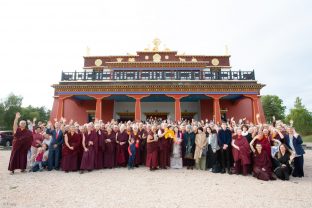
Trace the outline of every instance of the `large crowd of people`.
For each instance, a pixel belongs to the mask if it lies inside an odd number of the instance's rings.
[[[276,179],[287,180],[291,177],[304,177],[303,156],[305,152],[302,147],[302,139],[292,126],[292,122],[288,125],[274,119],[272,124],[260,123],[258,114],[256,124],[244,119],[235,120],[234,118],[218,123],[206,120],[199,121],[193,120],[174,121],[151,118],[144,122],[118,122],[114,120],[107,122],[99,120],[84,124],[80,124],[72,120],[68,121],[64,118],[45,123],[41,122],[20,120],[20,113],[16,113],[13,128],[14,136],[12,150],[8,169],[12,175],[17,168],[23,172],[28,171],[42,171],[61,170],[65,172],[79,171],[81,173],[102,169],[108,169],[126,167],[130,170],[144,165],[152,171],[170,168],[180,169],[184,167],[189,170],[194,169],[216,173],[240,174],[244,176],[251,175],[258,179],[267,181]]]

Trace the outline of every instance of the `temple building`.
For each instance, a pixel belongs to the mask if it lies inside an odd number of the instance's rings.
[[[64,117],[68,120],[72,119],[82,124],[97,119],[108,121],[112,119],[123,121],[131,120],[140,121],[152,117],[175,120],[187,119],[223,121],[232,117],[236,119],[245,118],[254,123],[259,112],[261,121],[265,120],[260,99],[260,91],[264,85],[256,82],[254,70],[244,71],[231,69],[230,58],[227,52],[223,55],[192,55],[180,54],[167,48],[160,49],[160,39],[154,39],[152,48],[148,48],[138,52],[134,55],[102,56],[85,56],[83,70],[70,72],[62,72],[61,81],[51,86],[55,89],[53,107],[50,118],[59,118]]]

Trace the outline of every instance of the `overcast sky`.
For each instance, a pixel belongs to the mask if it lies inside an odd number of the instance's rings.
[[[257,80],[267,86],[261,91],[262,95],[271,94],[280,96],[283,100],[288,109],[292,107],[296,96],[300,96],[308,109],[312,112],[312,1],[272,0],[251,1],[209,0],[194,1],[186,0],[173,1],[165,0],[149,1],[145,0],[129,1],[112,0],[108,1],[92,0],[83,1],[51,0],[0,0],[0,62],[1,66],[0,83],[0,98],[4,98],[11,92],[24,97],[23,105],[44,106],[51,108],[53,100],[53,89],[51,85],[58,82],[61,77],[61,71],[68,71],[81,70],[87,45],[91,50],[91,55],[124,55],[128,52],[132,53],[146,48],[156,36],[170,49],[189,54],[223,55],[227,44],[231,55],[232,70],[250,70],[255,69]]]

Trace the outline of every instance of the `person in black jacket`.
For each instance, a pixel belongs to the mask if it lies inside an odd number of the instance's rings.
[[[290,165],[291,160],[292,160],[294,155],[293,154],[287,147],[285,144],[281,144],[279,147],[279,151],[276,153],[274,158],[273,159],[274,168],[274,172],[279,179],[284,180],[289,180],[289,176],[290,176],[292,171],[292,167]]]
[[[227,127],[225,122],[224,121],[221,125],[221,129],[218,132],[218,143],[220,148],[220,152],[221,158],[220,156],[221,161],[220,161],[222,168],[221,173],[225,173],[225,167],[227,170],[228,174],[231,174],[231,169],[230,171],[231,163],[231,146],[232,134],[230,130]]]

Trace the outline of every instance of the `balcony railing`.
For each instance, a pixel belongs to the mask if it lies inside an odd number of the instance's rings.
[[[99,71],[67,72],[62,72],[62,81],[87,81],[116,80],[255,80],[255,75],[254,71],[220,71],[216,72],[208,71],[201,71],[197,70],[192,71],[174,70],[139,70],[135,71],[123,70],[114,70],[112,71]]]

